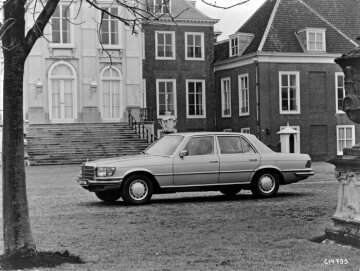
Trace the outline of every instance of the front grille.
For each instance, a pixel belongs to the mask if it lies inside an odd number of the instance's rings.
[[[95,170],[95,168],[91,166],[83,166],[82,169],[82,176],[86,179],[90,180],[94,180]]]

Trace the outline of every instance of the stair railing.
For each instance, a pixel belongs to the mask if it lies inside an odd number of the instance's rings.
[[[135,133],[139,135],[139,138],[147,140],[150,143],[152,143],[157,140],[157,138],[150,129],[145,126],[144,122],[142,122],[136,121],[135,117],[132,115],[131,110],[130,108],[128,111],[128,119],[129,125],[135,132]]]

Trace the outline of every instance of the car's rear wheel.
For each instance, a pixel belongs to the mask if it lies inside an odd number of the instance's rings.
[[[108,190],[110,191],[105,191],[95,192],[95,195],[101,200],[105,202],[110,203],[117,201],[121,196],[120,191],[118,190]]]
[[[278,173],[270,171],[264,171],[260,172],[255,175],[251,184],[251,190],[254,195],[260,197],[269,197],[274,196],[277,192],[279,188],[279,177]]]
[[[153,191],[153,186],[151,181],[146,175],[140,174],[136,174],[130,176],[125,179],[123,186],[123,190],[122,197],[124,201],[130,204],[138,205],[147,203],[150,199],[152,195]]]
[[[241,188],[240,187],[232,186],[227,186],[229,187],[224,187],[219,190],[221,193],[227,196],[233,196],[237,194],[241,191]]]

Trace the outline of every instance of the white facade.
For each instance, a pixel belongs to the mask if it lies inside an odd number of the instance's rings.
[[[100,11],[93,8],[84,7],[79,8],[80,0],[67,9],[68,3],[64,2],[63,7],[59,6],[59,10],[54,13],[52,22],[48,24],[44,34],[45,37],[38,40],[26,62],[24,81],[24,106],[25,118],[32,123],[100,122],[123,121],[127,118],[127,108],[144,107],[144,92],[142,71],[143,51],[143,36],[141,32],[136,35],[128,28],[117,20],[113,22],[111,18],[103,18],[102,31],[99,33],[99,24],[101,17]],[[27,28],[32,27],[32,14],[28,14]],[[123,16],[125,10],[111,6]],[[106,7],[112,5],[108,3],[101,6]],[[99,37],[103,40],[103,47],[100,43]],[[64,19],[65,12],[68,19]]]

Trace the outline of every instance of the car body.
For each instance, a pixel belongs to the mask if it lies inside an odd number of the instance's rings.
[[[138,155],[101,159],[83,163],[78,181],[83,188],[95,193],[99,199],[108,202],[117,201],[121,196],[124,201],[133,204],[142,204],[148,202],[153,194],[192,191],[219,191],[226,195],[235,195],[242,189],[250,189],[254,195],[262,197],[270,197],[276,193],[280,185],[290,184],[305,179],[314,174],[311,165],[311,160],[308,154],[280,153],[274,152],[252,134],[221,132],[199,132],[197,133],[179,133],[166,135],[151,145],[142,153]]]

